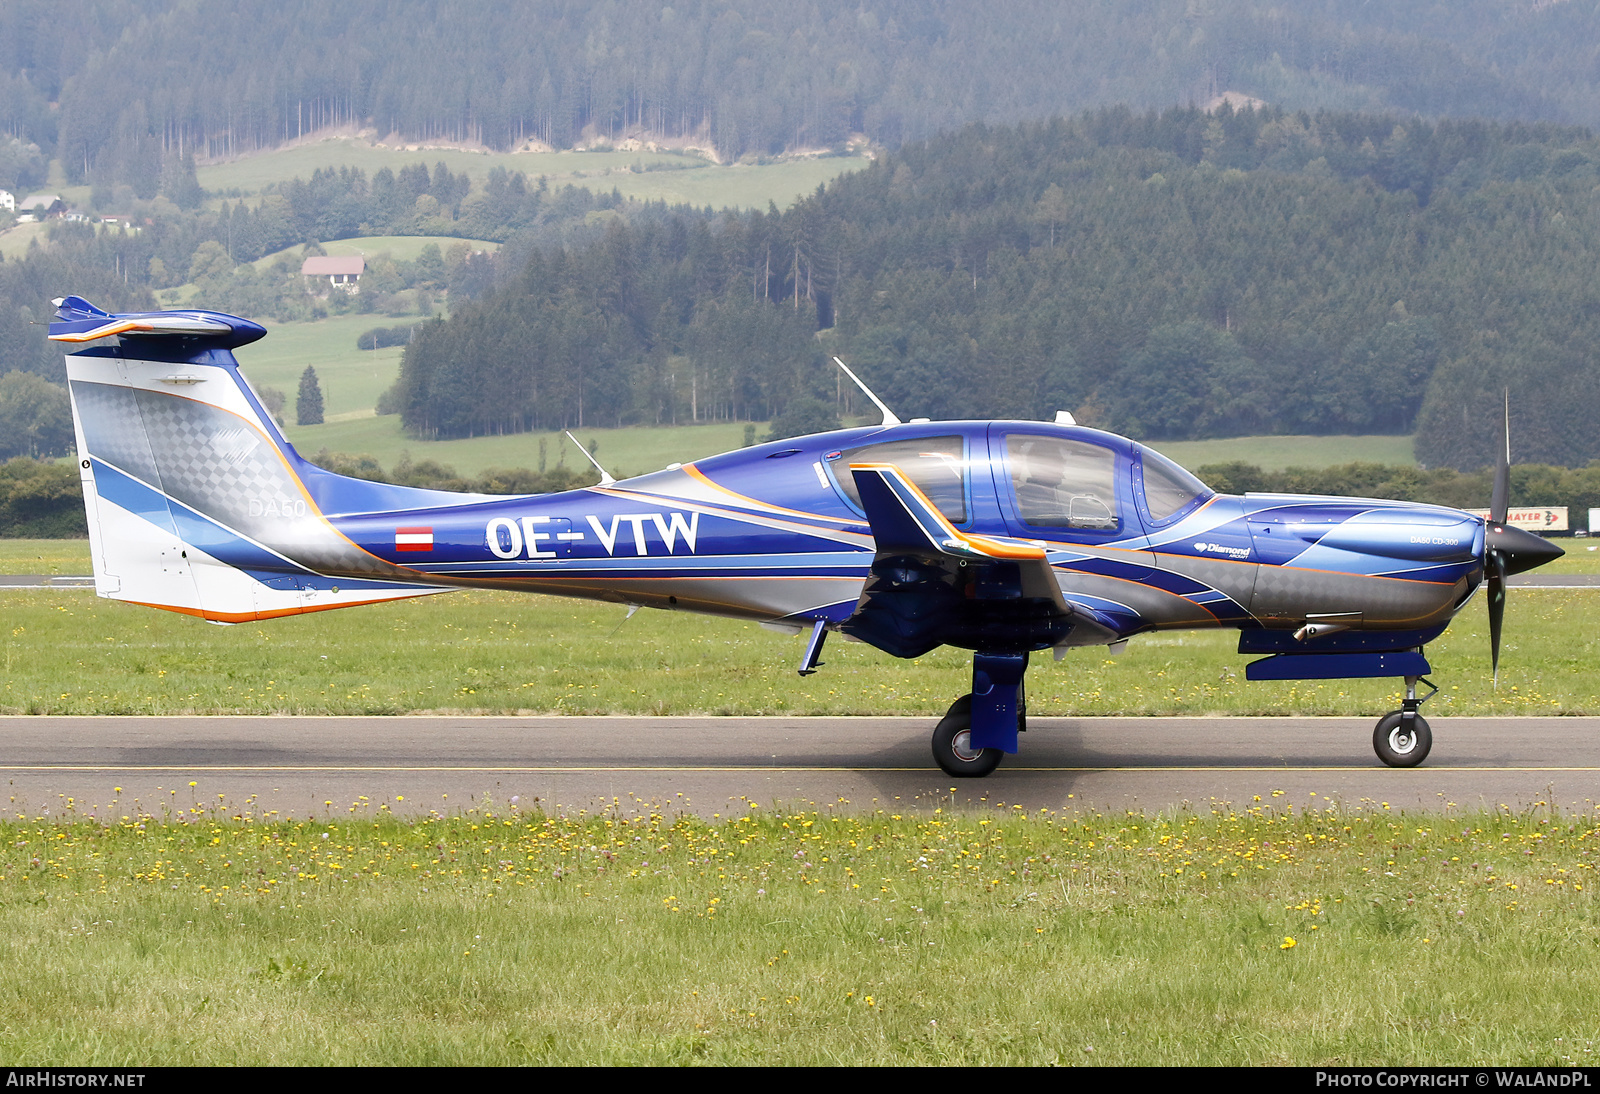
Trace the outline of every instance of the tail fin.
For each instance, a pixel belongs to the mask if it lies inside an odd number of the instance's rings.
[[[231,350],[265,335],[262,327],[235,317],[200,311],[110,315],[76,296],[58,300],[52,340],[82,343],[118,334],[121,344],[90,347],[68,355],[66,360],[97,592],[102,596],[234,623],[440,592],[421,575],[378,559],[344,537],[324,515],[329,508],[346,513],[436,503],[437,494],[346,479],[305,463],[287,442],[240,372]]]

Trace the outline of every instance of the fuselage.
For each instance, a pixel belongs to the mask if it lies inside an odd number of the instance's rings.
[[[953,526],[967,533],[1027,540],[1044,547],[1067,600],[1093,609],[1126,636],[1158,628],[1231,626],[1252,632],[1255,649],[1297,648],[1291,633],[1312,621],[1343,635],[1322,639],[1323,648],[1419,645],[1440,632],[1482,579],[1484,522],[1472,514],[1442,507],[1371,499],[1214,493],[1148,447],[1098,430],[1029,421],[928,423],[853,429],[764,444],[607,485],[548,495],[495,498],[368,513],[325,513],[330,524],[368,558],[348,576],[371,575],[371,562],[382,560],[385,577],[434,585],[512,589],[784,622],[844,621],[854,610],[875,551],[873,536],[852,488],[851,463],[886,462],[901,465]],[[317,568],[338,577],[338,564]]]

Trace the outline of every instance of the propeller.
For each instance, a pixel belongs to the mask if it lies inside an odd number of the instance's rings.
[[[1496,687],[1498,679],[1498,665],[1505,604],[1505,581],[1508,576],[1531,570],[1562,556],[1565,551],[1534,533],[1508,525],[1510,457],[1509,428],[1509,391],[1505,395],[1504,424],[1504,445],[1498,456],[1491,498],[1490,514],[1486,522],[1484,566],[1486,579],[1491,647],[1491,661]]]

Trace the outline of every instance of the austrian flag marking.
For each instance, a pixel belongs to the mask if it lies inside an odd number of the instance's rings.
[[[434,543],[433,536],[433,529],[429,527],[401,527],[396,529],[395,536],[395,550],[400,552],[415,551],[432,551]]]

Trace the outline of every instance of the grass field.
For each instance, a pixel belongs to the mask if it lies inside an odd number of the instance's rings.
[[[287,419],[292,423],[300,376],[308,365],[315,367],[324,397],[325,415],[336,419],[345,416],[372,418],[378,395],[395,381],[403,348],[399,346],[371,351],[357,348],[359,334],[375,327],[387,327],[421,320],[397,319],[381,315],[344,315],[313,322],[269,325],[269,336],[235,352],[241,367],[253,386],[273,386],[287,395]]]
[[[553,186],[572,184],[608,194],[614,187],[630,198],[724,208],[765,208],[770,200],[784,208],[845,171],[862,169],[870,162],[863,157],[796,158],[763,165],[715,165],[697,156],[668,152],[479,153],[449,149],[409,151],[376,148],[363,141],[337,138],[199,168],[197,175],[202,187],[219,195],[238,190],[245,195],[259,194],[266,186],[298,177],[307,178],[318,168],[347,166],[360,168],[370,176],[385,167],[395,170],[419,162],[431,167],[441,161],[454,173],[464,172],[481,182],[495,166],[526,173],[530,178],[547,177]]]
[[[893,803],[755,808],[707,823],[622,801],[612,815],[550,817],[507,803],[409,825],[387,818],[385,803],[339,803],[314,821],[279,818],[254,802],[196,802],[186,787],[159,804],[116,801],[54,820],[15,800],[0,830],[0,900],[7,926],[0,1006],[6,1064],[137,1067],[204,1064],[809,1064],[1594,1065],[1597,1053],[1593,1000],[1600,969],[1600,909],[1595,900],[1596,816],[1522,812],[1404,814],[1285,800],[1265,787],[1257,800],[1159,816],[989,812],[893,814]]]
[[[0,575],[23,574],[50,575],[86,575],[91,573],[91,566],[88,541],[83,539],[73,540],[0,539]]]
[[[15,261],[24,257],[31,243],[37,241],[40,246],[45,246],[47,242],[48,223],[35,222],[16,225],[0,234],[0,254],[7,260]]]
[[[470,592],[223,628],[184,616],[96,598],[90,590],[2,591],[0,714],[396,714],[413,712],[710,715],[800,714],[937,716],[970,687],[970,655],[948,647],[907,662],[837,638],[829,643],[826,669],[802,680],[793,672],[801,642],[744,622],[647,610],[626,621],[622,606],[506,593]],[[1234,631],[1159,633],[1135,638],[1120,657],[1097,647],[1073,651],[1060,665],[1038,656],[1028,679],[1029,711],[1039,715],[1367,715],[1399,706],[1397,680],[1246,682]],[[1492,686],[1482,596],[1427,651],[1443,691],[1427,707],[1430,717],[1477,714],[1600,714],[1600,634],[1593,624],[1596,592],[1517,588],[1509,598],[1498,689]]]
[[[665,201],[668,205],[687,204],[699,208],[765,209],[770,201],[782,209],[809,195],[844,172],[864,169],[868,161],[858,157],[801,158],[764,165],[701,166],[685,170],[638,173],[622,172],[569,180],[598,193],[610,193],[614,188],[627,197],[642,201]]]
[[[1361,436],[1265,436],[1182,442],[1151,442],[1157,450],[1190,469],[1209,464],[1239,461],[1269,470],[1280,470],[1290,467],[1314,469],[1341,465],[1357,461],[1393,465],[1411,466],[1415,464],[1412,436],[1365,435]]]

